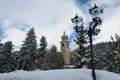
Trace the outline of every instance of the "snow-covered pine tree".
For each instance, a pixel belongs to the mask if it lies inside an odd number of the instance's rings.
[[[19,66],[18,60],[19,56],[19,51],[15,50],[14,52],[13,50],[13,55],[15,62],[14,61],[15,65],[17,71]]]
[[[40,45],[39,43],[40,46],[39,51],[42,57],[45,57],[46,50],[47,44],[46,37],[44,36],[42,36],[40,40]]]
[[[105,69],[109,71],[120,73],[120,36],[117,34],[115,34],[115,37],[111,36],[111,38],[112,42],[111,40],[109,47],[110,45],[110,47],[105,55],[104,59],[103,60],[103,61],[106,65]]]
[[[48,70],[49,69],[58,69],[63,68],[64,62],[63,58],[62,57],[61,53],[59,53],[57,52],[57,48],[54,44],[47,53],[45,57],[45,62]]]
[[[2,42],[1,44],[1,39],[0,42],[0,56],[2,53],[4,44]]]
[[[80,29],[76,29],[74,26],[75,31],[77,34],[77,38],[73,41],[77,42],[75,43],[79,45],[79,47],[76,55],[79,55],[77,56],[79,63],[78,61],[77,67],[81,67],[80,68],[85,66],[89,67],[89,62],[90,62],[88,48],[88,36],[85,31],[83,25],[80,25],[82,26],[78,28]]]
[[[38,58],[39,62],[38,67],[42,69],[46,68],[45,67],[45,56],[47,51],[46,46],[47,48],[47,44],[46,37],[44,36],[42,36],[40,40],[40,45],[39,43],[40,48],[38,48],[38,50],[39,60]]]
[[[3,64],[2,57],[4,48],[4,44],[2,42],[1,44],[1,39],[0,42],[0,72],[5,72],[2,70]]]
[[[20,53],[18,61],[19,63],[19,69],[28,70],[32,70],[36,69],[36,65],[38,61],[37,60],[37,45],[36,36],[34,30],[34,28],[31,28],[28,32],[26,37],[24,41],[23,42],[21,49],[20,47],[19,55]]]
[[[15,60],[12,52],[13,48],[13,45],[11,41],[8,41],[7,43],[6,41],[2,48],[2,53],[0,55],[0,72],[10,72],[15,70],[16,68]]]

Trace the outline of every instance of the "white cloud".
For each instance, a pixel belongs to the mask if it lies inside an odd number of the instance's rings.
[[[9,28],[3,32],[5,33],[3,34],[6,34],[6,38],[5,38],[1,41],[5,42],[9,40],[13,42],[14,45],[18,45],[22,44],[22,42],[25,38],[25,36],[26,32],[16,28]]]
[[[120,16],[119,16],[120,12],[119,9],[120,9],[120,7],[118,7],[115,11],[114,9],[109,9],[114,12],[113,12],[110,13],[115,14],[110,16],[108,15],[109,17],[107,17],[105,21],[104,20],[102,26],[101,26],[101,32],[100,35],[98,37],[101,37],[98,39],[98,42],[101,42],[102,40],[104,43],[105,41],[110,41],[110,36],[112,35],[113,37],[115,33],[120,34],[120,28],[119,27],[120,27]],[[107,13],[106,14],[107,15]],[[109,14],[109,13],[108,14]]]
[[[2,12],[0,16],[1,18],[13,20],[14,21],[15,19],[15,21],[17,20],[32,24],[42,25],[46,25],[51,24],[54,20],[55,22],[56,17],[58,17],[60,13],[63,13],[65,9],[65,13],[67,11],[66,9],[70,7],[73,9],[73,6],[75,6],[74,2],[72,1],[74,0],[59,0],[61,1],[57,0],[42,0],[44,1],[38,0],[9,0],[11,1],[6,0],[2,0],[0,1],[1,5],[0,3],[1,9],[0,7],[0,12]]]
[[[1,20],[0,25],[1,23],[1,27],[2,29],[6,29],[10,27],[11,27],[12,23],[10,21],[6,20]]]
[[[6,36],[3,40],[3,41],[12,40],[15,45],[20,45],[25,36],[26,32],[28,29],[28,28],[24,30],[26,31],[21,30],[18,25],[13,25],[17,23],[18,24],[17,22],[29,24],[30,26],[35,28],[35,31],[38,38],[38,43],[42,35],[46,36],[48,43],[48,47],[53,44],[55,44],[58,48],[59,51],[60,49],[60,45],[61,37],[63,34],[64,29],[66,32],[66,34],[70,35],[73,30],[73,27],[71,22],[71,18],[73,18],[76,13],[79,13],[80,15],[84,15],[83,14],[76,5],[74,1],[74,0],[41,0],[9,0],[11,1],[5,0],[0,0],[0,11],[1,13],[0,18],[8,21],[6,23],[6,29],[4,25],[5,30],[3,31]]]
[[[3,19],[2,25],[4,29],[3,30],[5,31],[3,31],[6,36],[3,40],[3,41],[12,40],[15,45],[20,45],[24,39],[27,31],[30,30],[27,28],[34,27],[35,29],[35,34],[36,32],[38,43],[42,35],[45,36],[46,36],[48,43],[48,47],[54,44],[58,47],[58,50],[60,50],[60,45],[61,37],[63,33],[64,29],[65,30],[67,35],[69,36],[73,31],[73,27],[72,23],[70,19],[74,17],[77,12],[78,14],[78,15],[83,17],[86,24],[86,22],[88,23],[91,17],[86,9],[90,8],[90,5],[92,5],[96,3],[98,6],[102,6],[105,7],[104,10],[105,11],[103,15],[104,19],[101,30],[100,34],[97,37],[96,42],[106,41],[110,40],[110,35],[114,35],[114,33],[119,33],[120,35],[119,29],[120,23],[120,15],[119,17],[120,11],[120,5],[117,3],[120,3],[118,0],[91,0],[87,3],[89,4],[84,4],[83,6],[79,7],[76,5],[75,0],[0,0],[0,19]],[[76,44],[72,42],[71,45],[73,45]],[[86,11],[85,12],[84,14],[82,10]],[[27,25],[27,24],[31,26],[30,27],[28,26]],[[25,29],[25,30],[22,29],[26,28]],[[70,47],[72,48],[74,46]]]

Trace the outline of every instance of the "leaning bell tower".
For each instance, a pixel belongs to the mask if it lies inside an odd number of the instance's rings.
[[[70,63],[70,58],[69,45],[68,37],[65,33],[65,30],[62,37],[61,36],[62,40],[60,43],[61,43],[61,52],[63,56],[64,62],[65,65],[69,65]]]

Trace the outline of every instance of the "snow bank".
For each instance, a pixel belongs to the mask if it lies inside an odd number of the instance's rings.
[[[92,70],[86,69],[64,69],[60,70],[53,70],[39,71],[41,70],[31,71],[29,72],[21,70],[13,72],[7,73],[1,73],[0,76],[0,80],[92,80],[91,71]],[[97,80],[120,80],[120,75],[118,74],[113,73],[105,71],[96,70],[97,78]]]

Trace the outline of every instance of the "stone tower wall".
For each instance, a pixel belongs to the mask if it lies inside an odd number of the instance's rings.
[[[63,36],[62,35],[61,48],[61,53],[62,53],[65,65],[70,64],[70,58],[69,45],[69,41],[67,39],[67,35],[66,37],[65,32]]]

